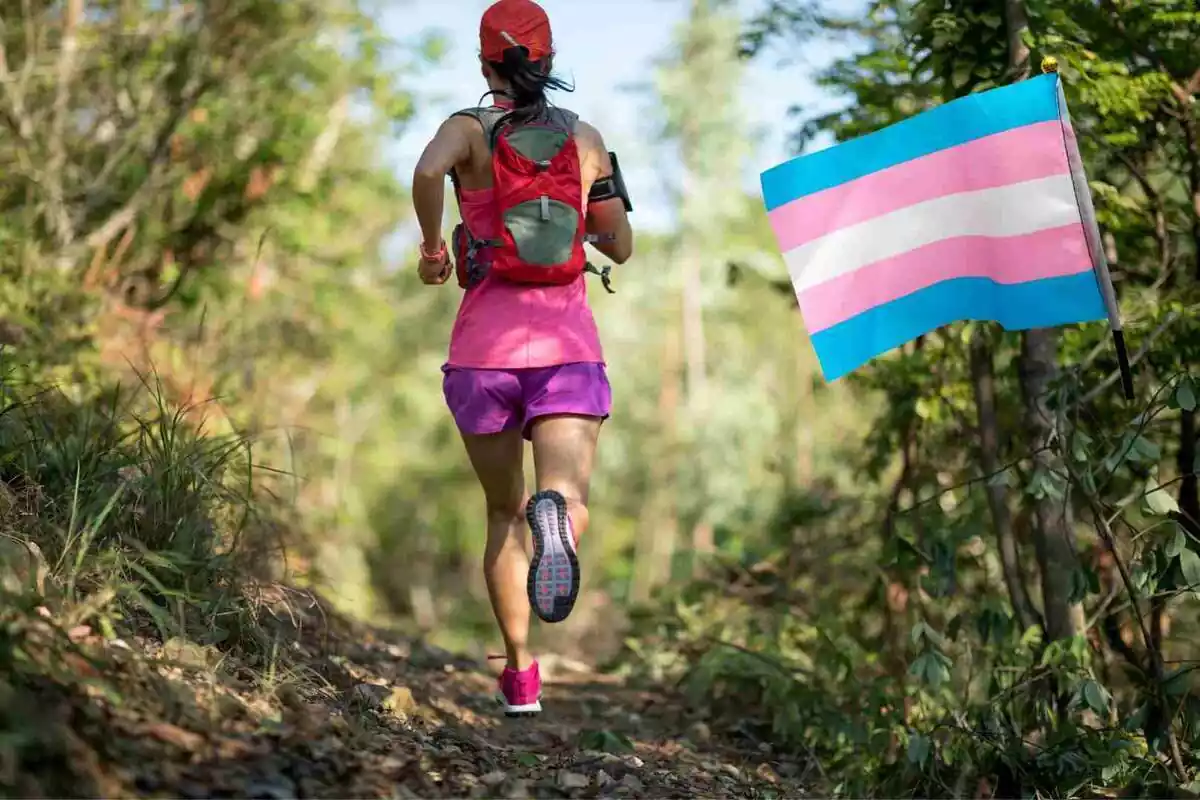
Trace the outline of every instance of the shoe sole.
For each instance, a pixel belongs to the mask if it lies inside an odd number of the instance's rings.
[[[503,707],[505,716],[509,718],[529,718],[538,716],[542,710],[540,700],[535,703],[517,706],[509,705],[507,701],[502,694],[498,694],[495,698],[498,704]]]
[[[548,623],[560,623],[569,616],[577,599],[580,582],[580,567],[571,536],[565,498],[556,490],[544,490],[532,496],[527,504],[526,515],[533,539],[534,553],[527,578],[527,594],[532,608],[539,618]]]

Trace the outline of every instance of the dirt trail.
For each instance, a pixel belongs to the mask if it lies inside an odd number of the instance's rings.
[[[342,623],[317,622],[318,613],[300,621],[293,611],[271,617],[275,634],[274,658],[236,660],[216,649],[175,638],[164,644],[140,636],[115,644],[76,629],[69,634],[43,624],[18,632],[15,647],[32,659],[0,685],[0,783],[9,795],[29,797],[108,796],[295,798],[299,797],[793,797],[802,795],[798,766],[773,760],[768,745],[722,740],[693,718],[680,699],[665,690],[635,687],[562,659],[544,657],[545,712],[536,719],[508,720],[500,714],[491,697],[495,681],[488,666],[415,642]]]

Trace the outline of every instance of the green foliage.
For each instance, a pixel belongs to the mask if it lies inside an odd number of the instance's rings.
[[[581,732],[579,744],[582,749],[614,754],[633,752],[633,745],[629,738],[622,733],[608,730],[589,730]]]
[[[1135,404],[1120,403],[1111,346],[1101,325],[1064,330],[1058,345],[1059,376],[1044,399],[1054,435],[1043,444],[1023,430],[1033,404],[1020,373],[1029,363],[1019,338],[970,323],[948,326],[878,360],[849,379],[859,398],[883,398],[862,450],[851,459],[860,479],[778,540],[768,531],[745,531],[743,539],[777,543],[740,563],[730,560],[640,615],[627,643],[626,667],[659,679],[677,679],[719,719],[741,719],[739,729],[816,761],[824,792],[847,796],[1073,796],[1174,794],[1194,785],[1200,705],[1191,694],[1190,664],[1200,654],[1191,612],[1200,568],[1195,356],[1200,339],[1200,220],[1191,199],[1200,188],[1195,42],[1200,40],[1200,21],[1190,4],[1167,1],[1151,4],[880,0],[852,19],[838,19],[819,4],[776,2],[749,27],[746,49],[767,51],[773,37],[845,37],[857,47],[820,78],[848,99],[843,110],[802,123],[798,148],[820,132],[851,139],[941,102],[1021,76],[1012,58],[1011,8],[1024,7],[1030,27],[1019,32],[1035,70],[1042,55],[1058,57],[1130,338],[1138,352]],[[1077,635],[1054,639],[1043,629],[1048,589],[1062,588],[1068,614],[1078,614]],[[982,418],[972,348],[982,341],[991,368],[995,418]],[[1066,547],[1049,558],[1043,513],[1066,508]],[[982,470],[981,429],[995,436],[995,470]],[[1014,585],[1032,598],[1032,624],[1021,623]],[[1003,520],[1012,541],[1012,564],[1000,546]]]

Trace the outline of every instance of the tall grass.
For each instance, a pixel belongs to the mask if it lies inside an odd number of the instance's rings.
[[[255,483],[263,469],[254,463],[251,439],[241,435],[207,435],[203,429],[203,408],[171,408],[152,376],[131,387],[111,386],[88,401],[75,400],[56,387],[32,385],[15,378],[16,370],[0,371],[0,585],[11,611],[31,606],[72,626],[89,624],[109,637],[145,633],[166,639],[174,635],[227,648],[262,645],[241,590],[246,579],[264,576],[281,554],[281,532],[270,495]]]

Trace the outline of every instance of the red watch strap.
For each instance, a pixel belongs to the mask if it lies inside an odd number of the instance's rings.
[[[423,242],[419,243],[419,251],[422,257],[427,260],[439,260],[446,256],[447,252],[446,242],[442,239],[438,249],[435,253],[430,253],[425,250]]]

